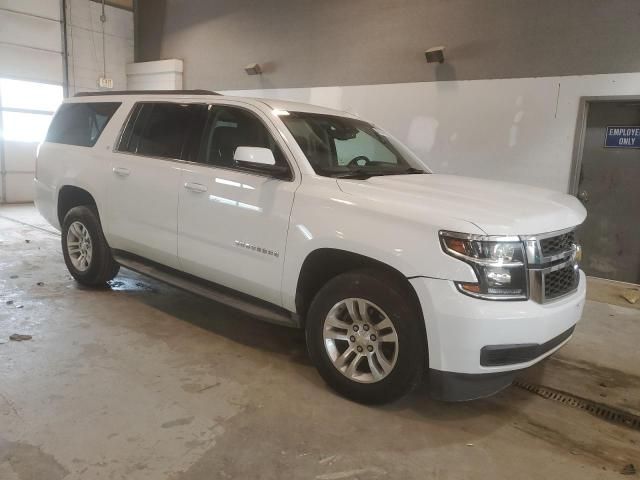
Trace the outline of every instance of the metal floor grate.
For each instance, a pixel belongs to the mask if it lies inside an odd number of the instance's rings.
[[[551,388],[528,383],[520,380],[514,380],[513,385],[538,395],[546,399],[553,400],[566,405],[583,410],[597,417],[602,418],[610,422],[623,425],[634,430],[640,430],[640,416],[602,404],[595,402],[558,390]]]

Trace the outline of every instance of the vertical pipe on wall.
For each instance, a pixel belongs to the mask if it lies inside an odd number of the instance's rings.
[[[133,10],[134,32],[134,62],[140,62],[139,33],[139,25],[140,21],[139,14],[139,0],[133,0]]]
[[[63,95],[66,99],[69,95],[69,76],[68,53],[67,29],[66,0],[61,0],[61,24],[62,46],[63,76]]]
[[[105,7],[105,0],[102,0],[100,22],[101,20],[102,34],[102,45],[103,63],[103,67],[102,78],[106,77],[106,55],[105,32],[105,24],[106,20]]]

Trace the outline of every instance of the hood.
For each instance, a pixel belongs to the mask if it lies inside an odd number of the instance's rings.
[[[447,216],[472,223],[489,235],[529,235],[555,231],[581,224],[586,216],[586,210],[575,197],[554,191],[530,186],[461,176],[433,174],[397,175],[372,177],[366,180],[337,179],[338,185],[343,192],[360,197],[366,203],[386,203],[398,208],[418,209],[420,215],[428,216],[432,214],[436,218]]]

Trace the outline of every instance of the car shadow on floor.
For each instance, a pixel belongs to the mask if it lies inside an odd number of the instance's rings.
[[[272,356],[293,366],[292,371],[315,388],[328,389],[312,364],[307,354],[304,331],[271,324],[249,316],[232,308],[172,287],[124,269],[107,290],[133,296],[137,300],[165,314],[238,344]],[[409,395],[391,404],[364,407],[397,415],[417,417],[426,421],[453,422],[468,421],[481,416],[494,416],[496,421],[491,424],[493,430],[508,421],[518,407],[510,404],[514,402],[526,402],[529,397],[515,394],[512,387],[492,398],[466,402],[453,403],[436,401],[430,398],[428,384],[425,380]],[[337,401],[348,401],[336,395]]]
[[[311,367],[311,363],[306,353],[304,331],[272,324],[247,315],[230,307],[170,286],[127,270],[122,269],[120,274],[111,282],[108,291],[125,293],[153,308],[178,319],[242,345],[281,356],[285,356],[295,363]]]

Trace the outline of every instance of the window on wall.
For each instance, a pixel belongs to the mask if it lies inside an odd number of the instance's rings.
[[[0,135],[5,141],[39,142],[43,140],[55,111],[63,100],[62,86],[10,79],[0,79],[0,111],[2,119]]]

